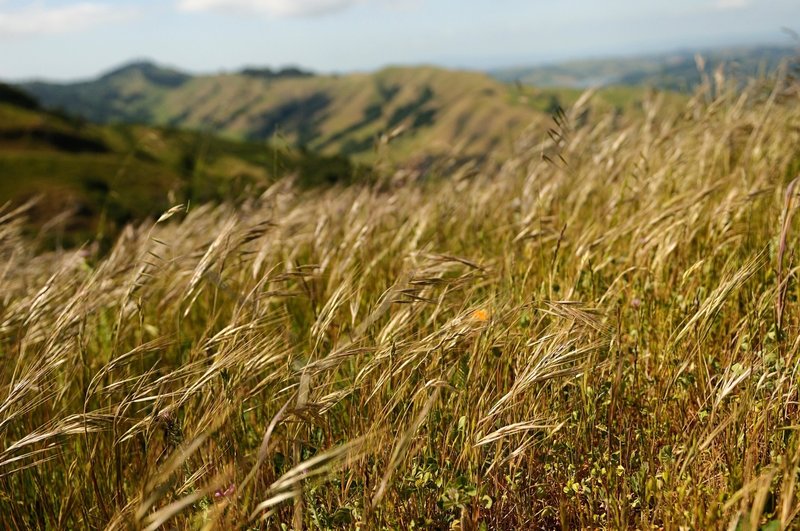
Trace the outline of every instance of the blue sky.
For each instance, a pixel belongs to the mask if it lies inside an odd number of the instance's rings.
[[[73,79],[91,76],[132,59],[147,58],[195,72],[230,70],[246,65],[271,66],[298,65],[326,72],[374,69],[387,64],[431,63],[454,67],[483,68],[549,62],[572,58],[632,54],[732,44],[792,43],[781,31],[782,26],[800,31],[800,0],[139,0],[0,0],[0,78],[5,79]]]

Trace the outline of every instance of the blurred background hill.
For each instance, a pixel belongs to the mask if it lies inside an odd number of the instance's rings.
[[[74,115],[45,110],[34,97],[11,86],[0,84],[0,202],[10,201],[17,205],[36,200],[29,214],[34,226],[50,227],[61,244],[72,244],[103,235],[113,235],[122,224],[158,214],[176,202],[202,202],[241,198],[257,192],[285,175],[297,174],[299,183],[307,186],[347,181],[360,173],[346,158],[277,148],[262,142],[233,141],[206,134],[156,126],[125,124],[105,125],[92,123]]]
[[[299,68],[248,67],[228,73],[194,74],[148,61],[130,62],[92,79],[66,83],[31,81],[0,85],[0,200],[19,204],[37,197],[31,213],[32,227],[58,226],[58,242],[77,242],[88,237],[113,233],[125,222],[155,215],[174,202],[199,202],[252,197],[280,178],[291,174],[305,187],[374,179],[377,171],[411,167],[415,175],[434,177],[440,164],[488,164],[513,154],[515,140],[526,131],[547,131],[559,111],[574,104],[588,86],[596,89],[586,112],[614,113],[618,120],[631,120],[642,112],[642,102],[652,90],[661,91],[668,101],[679,105],[714,70],[740,81],[772,75],[783,62],[791,62],[794,50],[788,47],[747,47],[706,51],[705,64],[697,65],[697,55],[689,52],[642,57],[579,61],[547,66],[481,71],[455,70],[432,66],[391,67],[368,73],[322,74]]]

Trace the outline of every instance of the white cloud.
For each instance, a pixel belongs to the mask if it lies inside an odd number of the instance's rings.
[[[746,8],[751,4],[751,0],[715,0],[714,7],[719,10],[732,10]]]
[[[128,18],[132,15],[131,9],[115,7],[104,4],[84,2],[60,7],[46,7],[40,4],[27,8],[10,11],[0,11],[0,37],[55,34],[79,31],[92,27]]]
[[[210,10],[229,11],[235,11],[251,13],[259,13],[277,16],[313,16],[341,10],[366,0],[178,0],[178,8],[185,11],[206,11]]]

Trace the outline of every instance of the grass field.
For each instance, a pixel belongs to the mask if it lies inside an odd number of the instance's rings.
[[[284,180],[242,205],[175,207],[157,223],[127,227],[109,253],[100,257],[90,249],[43,252],[20,234],[25,214],[5,209],[0,218],[0,387],[0,524],[3,528],[278,529],[460,529],[613,528],[778,529],[795,524],[799,509],[798,369],[800,362],[796,198],[800,159],[800,92],[796,83],[784,78],[736,92],[707,84],[679,110],[653,92],[635,121],[585,112],[590,98],[581,98],[557,118],[551,131],[531,130],[514,144],[514,154],[496,169],[454,168],[445,179],[405,183],[401,174],[375,185],[300,192]]]

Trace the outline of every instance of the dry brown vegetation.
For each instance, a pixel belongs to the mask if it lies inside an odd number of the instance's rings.
[[[800,509],[797,367],[800,362],[795,193],[789,182],[800,172],[800,110],[797,87],[785,79],[735,92],[708,83],[682,111],[663,109],[654,93],[641,117],[626,122],[610,115],[586,116],[587,97],[558,118],[551,133],[533,131],[517,143],[517,155],[496,170],[458,171],[439,181],[300,192],[284,181],[237,210],[227,205],[172,209],[158,223],[127,228],[109,255],[97,257],[86,251],[41,252],[20,234],[23,214],[6,211],[0,221],[0,357],[0,525],[5,528],[309,528],[414,529],[649,528],[778,528],[792,524]]]

